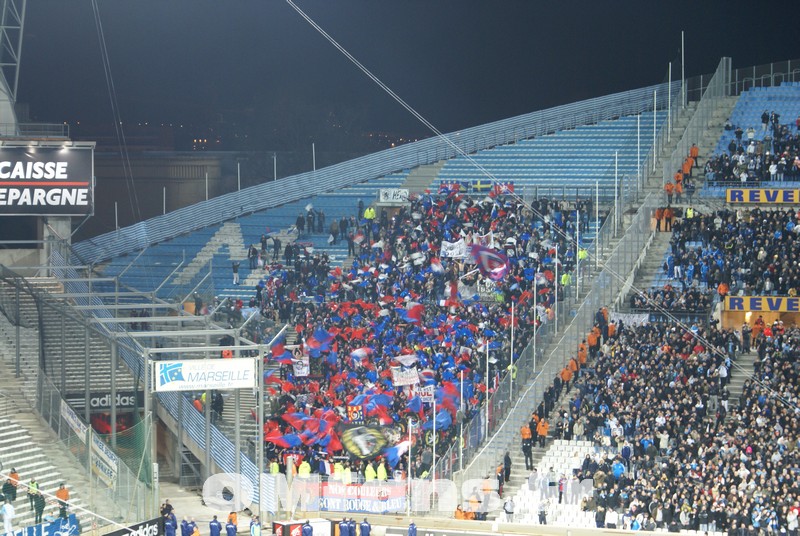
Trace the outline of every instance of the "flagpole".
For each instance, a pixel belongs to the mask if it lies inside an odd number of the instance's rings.
[[[558,244],[556,244],[555,251],[556,249],[555,264],[555,302],[554,306],[555,314],[555,333],[558,333],[558,296],[559,274],[558,247]]]
[[[489,370],[489,341],[488,336],[485,340],[486,350],[486,393],[485,406],[486,426],[486,435],[488,438],[489,430]]]
[[[432,480],[435,484],[436,477],[435,473],[436,467],[436,438],[437,434],[436,425],[436,396],[434,393],[433,408],[433,448],[432,467],[431,474]]]
[[[510,372],[510,396],[509,401],[513,400],[513,392],[514,370],[514,337],[515,333],[514,329],[515,309],[515,305],[512,299],[511,308],[511,341]]]
[[[408,421],[408,436],[409,446],[408,451],[407,484],[407,516],[410,516],[411,496],[412,462],[412,430],[411,419],[409,416]]]
[[[576,206],[576,246],[575,250],[576,266],[576,295],[575,299],[577,300],[580,293],[580,256],[580,227],[581,223],[580,212]]]
[[[460,410],[461,412],[459,442],[459,451],[460,469],[463,473],[463,423],[465,418],[464,413],[464,394],[463,392],[464,388],[463,369],[460,372]]]
[[[534,301],[533,305],[534,317],[534,323],[533,346],[533,371],[536,372],[536,360],[537,356],[536,351],[536,343],[538,327],[537,325],[538,317],[537,299],[538,297],[538,283],[536,273],[534,273]]]

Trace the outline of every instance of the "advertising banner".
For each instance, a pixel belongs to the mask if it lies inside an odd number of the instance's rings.
[[[398,387],[410,385],[414,385],[419,383],[419,375],[416,369],[403,369],[400,367],[391,367],[392,382],[395,387]]]
[[[125,529],[110,532],[105,536],[160,536],[161,532],[160,528],[160,518],[157,518],[146,521],[137,524],[131,525]]]
[[[82,216],[93,213],[94,192],[93,187],[93,147],[41,147],[32,146],[28,147],[0,147],[0,215],[47,215]]]
[[[757,312],[800,312],[800,297],[776,296],[726,296],[724,303],[724,310],[728,311]]]
[[[118,458],[114,452],[108,447],[98,435],[93,433],[91,437],[92,467],[93,472],[109,487],[113,488],[116,484],[118,468]]]
[[[77,536],[82,533],[75,514],[69,514],[67,518],[58,518],[54,521],[50,522],[26,527],[7,534],[15,536]],[[157,536],[155,533],[151,535],[139,535],[142,536]]]
[[[118,391],[116,397],[116,406],[118,410],[131,410],[137,407],[141,409],[144,405],[144,392],[139,390],[136,394],[132,391]],[[106,391],[90,393],[90,411],[95,412],[99,412],[110,411],[112,398],[110,392]],[[85,393],[68,393],[63,396],[72,408],[81,413],[85,408]]]
[[[800,189],[779,189],[757,188],[728,188],[726,191],[726,202],[731,203],[754,204],[800,204]]]
[[[255,387],[256,365],[255,358],[237,358],[233,359],[206,359],[175,361],[159,361],[154,363],[155,370],[154,375],[157,392],[173,391],[194,391],[251,388]]]
[[[86,435],[89,427],[81,421],[81,420],[65,400],[62,399],[60,411],[61,416],[81,441],[86,445]]]

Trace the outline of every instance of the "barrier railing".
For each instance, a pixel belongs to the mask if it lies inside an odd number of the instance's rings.
[[[608,119],[666,108],[666,99],[653,99],[654,93],[664,95],[667,90],[667,83],[587,100],[527,114],[447,134],[447,141],[436,137],[404,145],[324,168],[233,192],[75,244],[74,251],[84,263],[96,263],[125,253],[129,253],[178,235],[215,224],[247,213],[269,208],[308,197],[310,192],[322,192],[331,191],[379,177],[389,173],[453,157],[457,153],[450,143],[467,153]],[[674,82],[672,89],[679,88],[681,82]]]
[[[576,355],[578,345],[594,324],[594,316],[598,309],[613,302],[640,256],[641,252],[653,234],[652,223],[653,214],[658,204],[658,196],[650,193],[634,216],[624,235],[605,262],[603,270],[594,276],[589,293],[581,299],[576,310],[569,310],[566,318],[573,318],[567,329],[549,349],[549,353],[542,356],[533,356],[533,342],[523,351],[522,358],[526,364],[536,360],[536,370],[532,372],[534,380],[512,399],[507,398],[509,389],[501,387],[490,401],[490,406],[509,404],[500,414],[509,414],[508,418],[493,425],[490,418],[488,430],[481,437],[490,437],[487,444],[473,448],[472,438],[474,433],[471,427],[465,427],[462,443],[468,448],[460,447],[458,440],[443,458],[454,458],[461,448],[464,454],[464,470],[460,476],[462,481],[469,479],[479,479],[494,473],[494,469],[506,450],[510,449],[520,427],[529,420],[531,413],[543,398],[545,390],[551,385],[554,378],[563,368],[571,356]],[[597,237],[605,246],[614,234],[612,220],[610,216]],[[541,351],[539,345],[547,345],[547,341],[537,339],[537,354]],[[437,477],[451,478],[453,474],[437,473]],[[493,402],[495,397],[499,397],[497,403]]]
[[[738,96],[743,92],[753,87],[770,87],[779,85],[785,82],[800,82],[800,60],[787,60],[784,61],[737,69],[733,69],[730,73],[729,77],[726,81],[729,95]]]
[[[731,64],[731,58],[722,58],[701,99],[679,142],[670,157],[664,160],[663,169],[662,186],[671,181],[676,172],[681,169],[682,164],[688,156],[692,144],[699,144],[712,119],[715,110],[720,99],[728,95]]]

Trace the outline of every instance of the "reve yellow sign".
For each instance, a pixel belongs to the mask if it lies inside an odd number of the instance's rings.
[[[760,204],[800,204],[800,189],[779,189],[757,188],[728,188],[726,191],[726,202],[731,203]]]
[[[724,307],[725,311],[746,312],[800,312],[800,297],[776,296],[726,296],[724,302]]]

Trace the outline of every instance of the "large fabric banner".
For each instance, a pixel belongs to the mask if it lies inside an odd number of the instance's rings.
[[[454,258],[465,258],[467,255],[467,247],[463,238],[455,242],[442,241],[441,246],[441,257]]]
[[[419,384],[419,376],[416,369],[403,369],[400,367],[391,367],[392,378],[393,385],[396,387]]]
[[[76,435],[85,445],[86,442],[86,435],[89,427],[82,421],[65,400],[61,399],[61,403],[60,412],[61,416]]]

